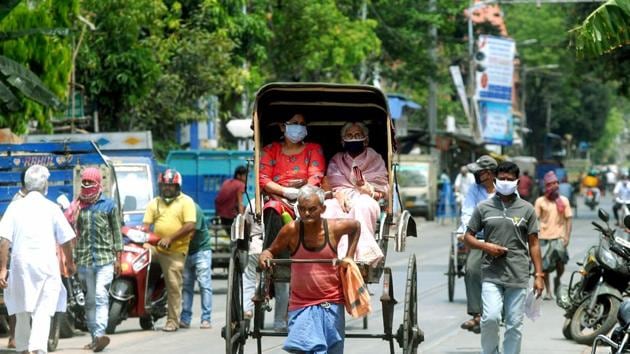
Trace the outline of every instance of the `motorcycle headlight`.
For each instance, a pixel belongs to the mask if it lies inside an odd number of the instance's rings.
[[[600,262],[605,266],[611,269],[615,269],[618,265],[617,259],[616,258],[614,254],[609,250],[602,247],[601,246],[599,252],[598,257]]]

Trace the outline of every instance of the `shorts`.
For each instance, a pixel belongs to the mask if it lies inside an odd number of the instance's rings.
[[[324,303],[324,304],[309,306],[288,312],[288,335],[282,348],[289,353],[330,354],[342,354],[344,346],[345,328],[345,309],[343,304],[338,304]]]
[[[542,255],[543,271],[549,273],[555,271],[558,262],[563,264],[567,264],[569,257],[568,252],[563,242],[562,237],[557,239],[547,240],[540,240],[540,246]]]

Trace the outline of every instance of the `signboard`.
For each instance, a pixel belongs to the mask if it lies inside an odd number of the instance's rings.
[[[513,139],[513,120],[511,103],[488,101],[482,100],[478,102],[478,128],[479,126],[481,136],[486,143],[502,145],[512,145]]]
[[[463,81],[461,72],[459,66],[450,66],[449,69],[450,72],[459,97],[462,103],[464,111],[470,123],[470,119],[469,104],[466,96],[465,87]]]
[[[478,50],[475,58],[477,63],[476,80],[476,99],[497,100],[511,102],[512,98],[513,74],[513,64],[515,52],[515,44],[513,40],[505,38],[485,35],[480,35],[478,42]]]

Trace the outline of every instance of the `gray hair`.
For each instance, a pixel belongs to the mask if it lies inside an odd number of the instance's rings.
[[[363,133],[366,138],[369,136],[369,130],[365,124],[361,122],[347,122],[342,126],[341,131],[341,138],[343,139],[347,130],[351,127],[355,125],[358,125],[361,129]]]
[[[297,199],[298,201],[303,198],[308,198],[312,196],[312,195],[316,195],[319,199],[321,204],[323,205],[325,200],[325,192],[321,188],[310,185],[305,185],[299,189],[299,191]]]
[[[30,192],[31,191],[38,191],[44,194],[46,193],[48,181],[50,174],[48,170],[45,166],[39,165],[33,165],[27,169],[25,175],[24,179],[25,189]]]

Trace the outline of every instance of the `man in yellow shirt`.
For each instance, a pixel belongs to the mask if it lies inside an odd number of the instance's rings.
[[[188,246],[192,235],[195,229],[196,217],[196,209],[194,200],[181,192],[182,177],[175,169],[168,169],[157,177],[160,191],[160,196],[152,200],[147,207],[143,220],[145,230],[149,229],[152,224],[155,234],[160,238],[157,247],[151,247],[152,258],[160,264],[166,282],[168,301],[168,309],[167,322],[162,331],[173,332],[179,328],[179,319],[181,311],[182,297],[183,273]]]

